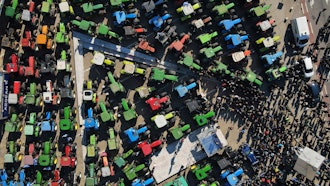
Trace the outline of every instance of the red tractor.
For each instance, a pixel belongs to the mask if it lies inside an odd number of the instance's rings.
[[[10,58],[11,59],[11,63],[7,63],[6,66],[6,71],[9,73],[14,73],[18,72],[18,62],[19,58],[16,54],[12,54]]]
[[[66,145],[65,148],[65,152],[64,156],[62,156],[60,163],[61,166],[64,167],[70,167],[74,169],[76,166],[77,161],[76,160],[74,153],[71,152],[72,147],[70,145]]]
[[[27,31],[27,29],[24,33],[25,38],[24,36],[21,41],[21,46],[25,48],[29,48],[34,49],[35,45],[33,41],[32,40],[32,36],[31,31]]]
[[[163,106],[160,104],[165,103],[169,101],[169,97],[167,96],[165,96],[161,98],[157,97],[152,97],[147,100],[146,99],[146,103],[150,105],[151,109],[154,111],[159,109]]]
[[[151,143],[149,143],[145,141],[141,142],[138,144],[138,148],[140,148],[141,149],[143,154],[145,157],[151,154],[152,153],[152,149],[158,147],[162,144],[162,141],[161,140],[157,140]]]
[[[37,69],[35,72],[35,60],[34,56],[29,56],[28,61],[29,66],[20,66],[19,71],[19,75],[24,76],[33,76],[33,75],[38,78],[39,76],[39,72]]]
[[[183,51],[184,45],[187,41],[190,41],[190,34],[186,34],[182,33],[180,36],[181,38],[180,40],[176,40],[171,43],[168,48],[170,49],[174,49],[176,52],[181,53]]]

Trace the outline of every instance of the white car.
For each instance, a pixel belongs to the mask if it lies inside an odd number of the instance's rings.
[[[307,57],[307,56],[303,58],[304,66],[304,74],[305,78],[311,78],[314,74],[314,70],[312,61],[311,57]]]

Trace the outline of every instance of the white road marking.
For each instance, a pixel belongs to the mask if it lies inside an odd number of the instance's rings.
[[[306,0],[305,2],[305,5],[307,13],[309,12]],[[310,4],[311,8],[313,5]],[[313,2],[313,4],[314,4],[314,3]]]
[[[328,0],[325,0],[325,1],[328,6]]]
[[[301,4],[301,9],[303,14],[304,14],[304,10],[302,2]]]
[[[311,34],[313,34],[313,30],[311,22],[309,22],[310,30],[311,30]]]
[[[313,8],[314,2],[314,0],[310,0],[309,3],[311,8]],[[305,2],[306,4],[306,1]]]

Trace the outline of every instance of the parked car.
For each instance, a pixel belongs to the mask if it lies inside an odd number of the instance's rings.
[[[316,104],[319,102],[320,102],[320,94],[321,90],[319,84],[317,82],[313,81],[309,84],[308,85],[311,93],[312,101],[315,105]]]
[[[304,77],[307,78],[311,78],[314,74],[313,64],[312,61],[311,57],[304,56],[306,57],[303,58],[304,72]]]

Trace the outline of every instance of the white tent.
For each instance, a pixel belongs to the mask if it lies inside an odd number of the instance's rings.
[[[294,170],[303,175],[308,179],[312,181],[315,176],[317,171],[318,171],[322,164],[325,159],[326,158],[317,152],[307,147],[306,146],[303,150],[298,152],[298,158],[294,167]]]

